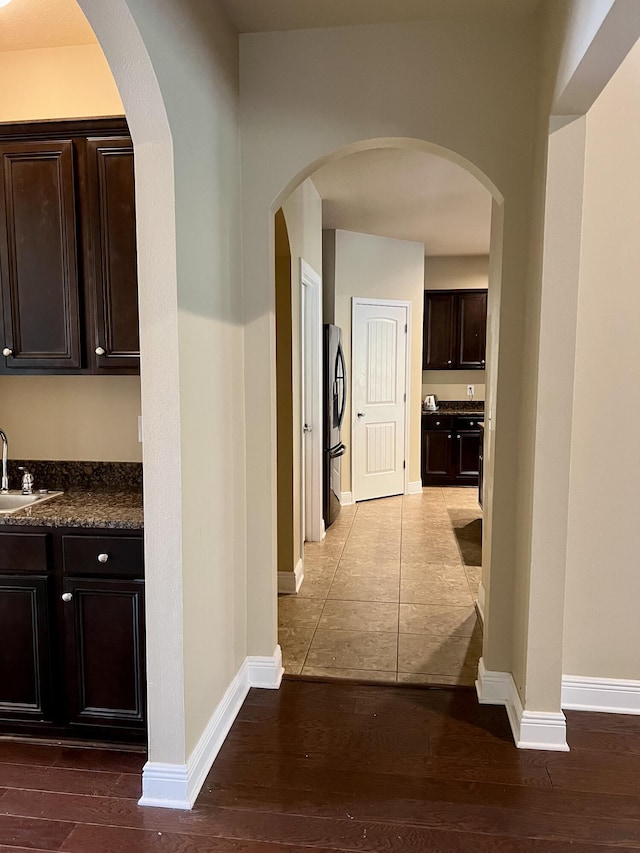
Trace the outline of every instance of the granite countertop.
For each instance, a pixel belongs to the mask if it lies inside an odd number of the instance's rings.
[[[484,415],[484,403],[462,403],[457,404],[449,404],[445,406],[441,404],[436,411],[428,410],[423,407],[422,414],[451,415]]]
[[[143,502],[141,490],[135,489],[126,490],[106,489],[85,490],[81,489],[71,489],[63,494],[34,506],[27,507],[11,515],[0,516],[0,527],[19,526],[72,527],[87,528],[126,529],[143,529]]]

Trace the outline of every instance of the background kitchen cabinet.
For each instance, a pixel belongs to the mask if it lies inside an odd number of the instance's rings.
[[[424,301],[423,352],[423,370],[478,369],[485,369],[487,290],[467,290],[441,291],[425,291]]]
[[[139,373],[139,360],[133,150],[124,119],[71,121],[4,125],[0,137],[0,269],[4,341],[0,341],[0,373]]]
[[[481,434],[477,424],[482,418],[482,412],[476,416],[446,416],[434,414],[423,414],[422,449],[422,482],[424,486],[461,485],[478,485]]]

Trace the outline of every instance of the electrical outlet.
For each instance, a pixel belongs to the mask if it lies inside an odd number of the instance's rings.
[[[475,392],[475,388],[474,385],[470,384],[468,385],[467,386],[467,395],[472,398],[473,398]]]

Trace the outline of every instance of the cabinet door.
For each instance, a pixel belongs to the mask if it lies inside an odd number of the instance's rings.
[[[11,719],[41,721],[51,718],[52,688],[50,648],[51,644],[49,614],[49,581],[48,577],[1,574],[0,579],[0,719]]]
[[[143,728],[145,723],[144,593],[143,582],[105,579],[69,579],[64,580],[64,593],[72,597],[64,604],[64,620],[67,657],[69,720],[71,724],[136,728]]]
[[[457,347],[456,360],[458,368],[485,368],[487,292],[460,292],[458,296],[457,329]]]
[[[453,471],[456,481],[465,482],[470,485],[478,482],[479,471],[480,441],[481,437],[479,431],[458,431],[454,434],[453,445]]]
[[[129,137],[87,140],[88,196],[88,214],[90,226],[90,251],[88,261],[88,276],[89,298],[93,305],[93,333],[90,345],[94,368],[98,372],[139,372],[139,333],[133,146]]]
[[[0,270],[3,310],[3,338],[0,348],[12,351],[2,360],[5,372],[23,369],[76,369],[81,367],[80,322],[78,287],[73,145],[70,141],[4,143],[0,148]]]
[[[426,291],[425,295],[423,341],[423,369],[450,369],[454,367],[454,347],[456,304],[455,294],[450,292]]]
[[[450,476],[452,435],[449,431],[431,430],[425,430],[423,434],[422,459],[422,474],[423,484],[430,485],[435,485],[447,482]]]

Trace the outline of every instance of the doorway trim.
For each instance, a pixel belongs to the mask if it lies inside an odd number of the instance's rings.
[[[353,380],[353,358],[355,331],[355,306],[371,306],[398,307],[407,309],[405,344],[405,389],[406,393],[404,404],[404,458],[405,462],[403,483],[404,487],[403,494],[409,494],[409,460],[410,440],[409,417],[411,365],[411,339],[412,305],[411,301],[401,300],[393,300],[378,298],[352,297],[351,328],[351,357],[350,361],[351,401],[350,443],[351,449],[351,489],[352,503],[357,503],[358,499],[356,488],[355,471],[355,465],[356,455],[354,447],[354,421],[356,408],[355,401],[355,384]]]
[[[301,303],[300,328],[301,380],[301,419],[300,430],[302,473],[302,530],[301,542],[322,540],[325,534],[322,505],[322,290],[322,278],[304,259],[300,258]]]

